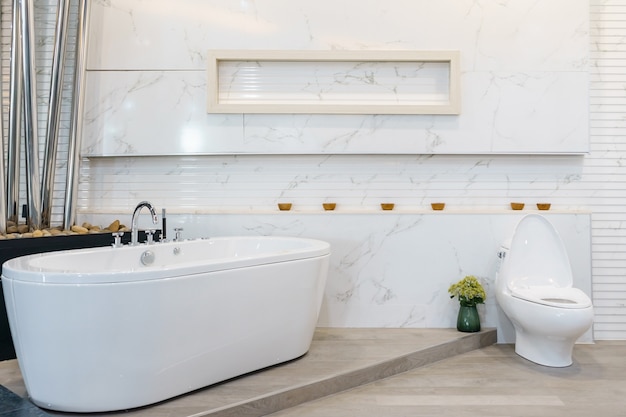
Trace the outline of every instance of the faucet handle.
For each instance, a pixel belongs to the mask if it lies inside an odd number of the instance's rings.
[[[184,229],[180,227],[176,228],[174,228],[175,234],[174,241],[180,241],[182,238],[182,233],[181,233]]]
[[[113,232],[112,235],[114,239],[114,242],[111,247],[118,248],[122,246],[121,239],[124,233],[125,232]]]
[[[147,244],[153,244],[154,242],[154,237],[155,229],[146,229],[145,231],[147,239]]]

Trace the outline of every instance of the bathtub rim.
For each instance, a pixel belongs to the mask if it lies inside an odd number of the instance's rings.
[[[277,236],[229,236],[223,237],[193,239],[177,242],[156,243],[152,245],[142,244],[136,246],[84,248],[41,253],[22,256],[8,260],[2,266],[2,274],[1,279],[52,285],[72,284],[76,285],[109,284],[148,281],[163,279],[171,279],[181,275],[190,275],[232,269],[244,268],[303,259],[330,256],[330,243],[321,240],[299,237]],[[204,242],[239,241],[270,240],[284,242],[295,241],[308,243],[305,247],[288,248],[276,253],[268,252],[260,252],[249,256],[218,258],[207,260],[203,259],[171,266],[158,265],[150,266],[137,265],[133,268],[125,269],[113,269],[108,271],[84,272],[69,269],[63,270],[47,270],[41,267],[32,265],[31,261],[46,258],[95,253],[112,254],[116,251],[127,256],[134,256],[137,260],[145,250],[166,250]]]

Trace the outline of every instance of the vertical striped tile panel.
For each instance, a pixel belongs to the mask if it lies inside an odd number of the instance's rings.
[[[591,17],[590,56],[590,116],[591,154],[586,158],[585,171],[581,186],[588,194],[593,213],[592,218],[592,267],[594,299],[596,313],[594,331],[596,339],[626,339],[626,142],[626,37],[626,0],[592,0],[590,6]]]

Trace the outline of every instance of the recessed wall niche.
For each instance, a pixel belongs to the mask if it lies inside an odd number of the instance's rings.
[[[210,50],[208,54],[208,113],[272,113],[295,114],[458,114],[460,110],[460,68],[458,51],[356,51],[352,50],[308,51]]]

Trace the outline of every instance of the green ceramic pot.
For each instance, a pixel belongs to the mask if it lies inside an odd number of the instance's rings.
[[[457,330],[464,332],[477,332],[481,330],[480,324],[480,320],[478,312],[475,304],[467,304],[461,303],[459,311],[457,321]]]

